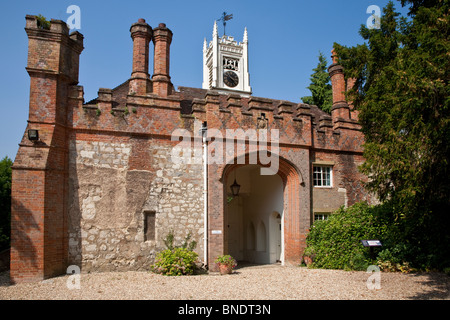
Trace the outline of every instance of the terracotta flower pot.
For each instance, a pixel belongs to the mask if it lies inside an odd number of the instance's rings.
[[[313,262],[311,257],[307,256],[306,256],[303,258],[306,265],[309,266],[313,263],[311,262]]]
[[[221,275],[230,274],[232,273],[233,269],[231,265],[221,264],[219,264],[219,268],[220,272]]]

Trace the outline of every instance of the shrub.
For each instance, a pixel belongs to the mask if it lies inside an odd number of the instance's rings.
[[[318,221],[314,223],[307,238],[307,246],[304,255],[313,259],[312,267],[320,268],[362,270],[372,264],[377,264],[382,271],[403,272],[413,272],[419,270],[427,271],[434,270],[443,270],[450,265],[450,258],[448,242],[448,236],[439,238],[442,233],[430,227],[429,217],[425,211],[423,215],[423,223],[418,224],[405,218],[405,209],[391,200],[379,205],[370,206],[365,203],[358,203],[346,209],[342,208],[330,216],[328,221]],[[374,248],[375,256],[371,257],[368,249],[361,246],[360,239],[379,239],[384,245],[380,248]],[[448,225],[443,220],[442,226]]]
[[[191,240],[191,232],[184,239],[181,245],[177,246],[174,243],[175,237],[173,231],[171,230],[163,241],[167,249],[157,254],[155,261],[155,263],[150,267],[153,272],[169,276],[192,275],[196,269],[198,254],[193,251],[197,245],[196,241]]]
[[[151,267],[151,269],[153,272],[169,276],[192,275],[195,271],[198,254],[185,248],[177,248],[172,250],[167,249],[157,254],[155,262]]]
[[[369,249],[362,246],[361,240],[366,239],[378,239],[383,243],[387,236],[388,224],[386,212],[390,208],[382,206],[369,206],[367,203],[363,202],[354,205],[346,209],[341,208],[331,215],[328,220],[320,221],[315,221],[307,238],[307,247],[305,251],[305,255],[314,257],[312,267],[332,269],[361,270],[366,270],[368,266],[375,263],[370,256]]]
[[[416,271],[415,269],[410,266],[410,262],[407,261],[406,256],[410,253],[411,249],[409,245],[403,243],[399,243],[388,247],[380,252],[377,257],[377,264],[383,272],[401,272],[406,273]]]
[[[46,30],[50,30],[51,24],[52,23],[45,18],[45,17],[40,14],[37,17],[36,15],[37,20],[37,24],[38,28]]]

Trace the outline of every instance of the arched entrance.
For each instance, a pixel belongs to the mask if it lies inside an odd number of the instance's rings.
[[[304,182],[300,171],[290,162],[279,156],[279,169],[276,175],[266,176],[274,180],[270,183],[264,183],[264,178],[251,177],[253,169],[262,167],[258,165],[249,165],[248,155],[245,156],[245,164],[234,163],[223,166],[212,166],[210,173],[210,195],[208,203],[209,215],[209,250],[208,255],[210,263],[218,256],[222,254],[234,254],[238,260],[247,260],[259,263],[270,263],[279,260],[284,264],[295,265],[300,264],[302,254],[306,244],[306,237],[310,224],[309,191]],[[249,201],[245,201],[246,187],[246,180],[261,189],[261,196],[257,196]],[[244,213],[243,209],[249,207],[248,203],[255,203],[259,199],[264,203],[272,203],[263,213],[254,209]],[[234,181],[236,172],[238,184],[242,184],[241,189],[242,195],[234,199],[230,198],[230,186]],[[220,184],[215,184],[212,179],[215,174],[220,174]],[[239,178],[241,174],[248,174],[251,178]],[[274,232],[278,226],[279,239]],[[210,268],[214,271],[214,264],[210,264]],[[251,215],[254,219],[244,219]],[[271,191],[276,195],[271,195]],[[265,193],[267,198],[263,198]]]
[[[228,252],[239,261],[264,264],[274,263],[283,261],[282,251],[283,247],[282,234],[282,216],[284,208],[283,181],[279,175],[260,175],[260,165],[245,165],[230,171],[226,182],[227,202],[225,218],[225,224],[227,236]],[[230,186],[237,180],[241,187],[238,196],[233,197]]]

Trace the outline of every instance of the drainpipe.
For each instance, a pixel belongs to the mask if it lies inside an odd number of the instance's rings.
[[[203,192],[204,204],[204,263],[206,268],[208,265],[208,187],[207,183],[208,183],[207,177],[208,173],[208,166],[207,162],[208,158],[207,141],[207,121],[203,122],[201,131],[202,135],[203,159],[203,176],[204,188]]]

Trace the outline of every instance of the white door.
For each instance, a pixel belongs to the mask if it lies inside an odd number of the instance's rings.
[[[282,260],[281,253],[282,255],[282,227],[281,218],[279,215],[277,218],[277,231],[275,236],[276,236],[277,245],[276,250],[276,262],[281,262]]]
[[[270,263],[282,262],[282,226],[281,217],[278,212],[273,212],[270,217],[270,236],[269,234],[270,240]]]

